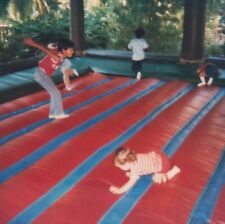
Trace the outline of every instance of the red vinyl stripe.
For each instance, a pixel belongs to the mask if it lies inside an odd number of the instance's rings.
[[[1,104],[0,111],[0,115],[3,115],[8,113],[13,112],[16,110],[22,109],[31,105],[50,98],[47,92],[45,91],[39,91],[19,98],[5,103]],[[104,75],[100,75],[100,73],[90,72],[81,77],[83,78],[81,80],[81,78],[73,80],[70,81],[74,84],[75,84],[75,89],[78,90],[85,88],[86,84],[90,85],[89,81],[90,82],[94,81],[95,82],[104,78],[106,77]],[[64,93],[66,92],[64,89],[64,84],[62,83],[57,85],[60,90]],[[91,79],[90,80],[90,75],[93,78]]]
[[[37,122],[48,117],[49,111],[49,103],[46,104],[34,110],[30,110],[26,112],[1,121],[0,134],[0,138],[4,137],[20,129],[32,124],[32,123]],[[46,91],[42,91],[19,99],[14,102],[8,103],[9,104],[14,108],[21,104],[17,104],[22,101],[28,105],[25,106],[29,106],[31,105],[39,102],[42,100],[50,99]],[[82,79],[80,79],[78,83],[76,83],[77,87],[82,88],[80,87],[84,88],[87,86],[91,84],[90,79],[92,83],[94,83],[104,78],[106,78],[106,76],[98,74],[94,74],[96,75],[90,75],[86,76]],[[70,97],[63,100],[64,107],[66,110],[69,106],[73,105],[73,101],[70,101],[69,98],[74,97],[74,98],[81,97],[86,94],[85,93],[81,94],[78,93],[73,96]],[[42,98],[45,97],[44,99]],[[3,108],[4,110],[4,105]]]
[[[218,201],[215,208],[211,218],[211,223],[219,223],[217,224],[222,223],[220,224],[225,223],[225,211],[224,213],[225,205],[225,184],[224,186],[221,193]]]
[[[56,220],[52,215],[59,212],[61,218],[56,221],[59,223],[64,223],[66,219],[69,220],[75,220],[79,223],[97,223],[97,221],[104,211],[113,201],[116,197],[112,196],[108,189],[110,185],[113,181],[111,177],[112,171],[112,160],[111,156],[102,163],[90,174],[79,183],[67,194],[39,217],[34,223],[46,223],[50,221],[54,223]],[[142,118],[161,103],[188,85],[185,83],[172,82],[163,87],[162,87],[140,100],[134,104],[129,106],[100,124],[96,125],[93,129],[86,132],[84,134],[80,139],[77,139],[70,143],[70,145],[75,147],[79,145],[79,151],[89,153],[85,155],[81,154],[74,156],[74,160],[82,156],[81,160],[78,162],[81,162],[84,157],[87,157],[90,152],[88,148],[95,146],[96,149],[100,148],[103,144],[105,140],[109,141],[120,134],[134,123]],[[87,139],[87,142],[82,143],[82,139]],[[129,114],[129,120],[125,117]],[[85,215],[89,210],[89,216]],[[105,133],[104,130],[111,130]],[[70,148],[68,144],[67,149]],[[118,177],[122,176],[120,173]],[[75,209],[77,213],[74,213]],[[120,121],[118,125],[118,120]]]
[[[128,109],[122,115],[121,119],[125,126],[123,127],[118,126],[118,117],[114,115],[114,123],[105,121],[101,122],[101,128],[97,124],[88,131],[79,135],[61,146],[56,150],[29,168],[25,171],[6,182],[0,192],[1,202],[0,207],[0,211],[4,211],[8,213],[7,216],[11,218],[15,216],[16,214],[27,206],[56,184],[62,178],[76,166],[103,144],[107,143],[108,140],[113,138],[111,133],[120,133],[133,123],[133,119],[127,119],[127,115]],[[142,90],[156,82],[156,80],[144,80],[139,82],[131,88],[128,88],[122,92],[103,100],[101,103],[97,103],[95,108],[92,104],[90,108],[90,113],[103,107],[107,104],[107,107],[119,102],[125,98],[127,98]],[[166,100],[166,97],[178,91],[175,87],[176,83],[168,85],[171,86],[166,92],[161,100]],[[138,119],[149,111],[149,107],[145,108],[144,104],[145,112],[139,112],[137,117],[134,113],[135,119]],[[82,113],[79,111],[76,116],[73,116],[75,121],[80,118],[78,116],[90,116],[90,114]],[[13,209],[9,208],[15,200],[17,194],[21,195]],[[149,102],[152,107],[156,106],[159,100],[153,103]],[[135,109],[139,105],[142,103],[134,104]],[[118,127],[117,129],[111,128],[109,126]],[[63,125],[67,125],[68,123],[63,122]],[[88,138],[90,132],[93,134]],[[72,119],[69,123],[73,123]],[[185,87],[187,84],[183,84]],[[183,87],[179,87],[180,90]],[[107,133],[105,131],[107,127]],[[28,186],[29,190],[26,190]]]
[[[187,223],[190,214],[215,167],[217,163],[224,146],[224,133],[225,125],[224,127],[225,119],[225,100],[222,101],[209,112],[188,137],[173,157],[173,162],[181,168],[181,173],[171,181],[161,185],[155,185],[148,191],[131,212],[124,222],[125,223],[136,223],[137,221],[140,223],[156,223],[160,224],[169,223]],[[212,96],[213,90],[207,90],[200,90],[207,92],[204,98],[195,101],[196,105],[201,103],[201,101],[210,100]],[[192,107],[183,111],[183,116],[186,116],[190,111],[197,108]],[[173,113],[177,114],[177,110],[175,108]],[[176,125],[176,121],[174,119],[174,125]],[[223,120],[223,124],[219,123]]]
[[[71,145],[65,144],[61,146],[56,150],[23,172],[14,177],[5,183],[0,190],[1,203],[0,204],[0,211],[6,214],[4,218],[7,223],[12,218],[19,212],[35,200],[52,187],[72,169],[79,158],[86,159],[85,150],[81,149],[82,145],[87,142],[85,138],[83,138],[79,141],[80,137],[78,136],[73,140],[74,144]],[[52,138],[51,134],[59,130],[62,132],[75,126],[82,121],[84,121],[97,114],[117,104],[147,88],[153,84],[158,82],[158,80],[152,79],[150,80],[144,80],[126,88],[93,104],[74,113],[71,117],[67,119],[67,122],[60,120],[52,123],[42,130],[38,130],[31,134],[31,136],[42,136],[42,138]],[[117,85],[122,82],[123,78],[116,78]],[[106,137],[108,133],[105,133],[105,135],[100,141],[107,141]],[[23,141],[24,147],[27,142],[27,137],[24,137]],[[32,145],[32,141],[27,147],[29,149]],[[101,86],[105,90],[109,88]],[[113,83],[110,83],[111,87],[113,88]],[[89,144],[93,144],[90,139]],[[75,153],[77,149],[80,153]],[[75,145],[76,141],[80,144]],[[15,198],[17,198],[16,202],[14,205]],[[45,144],[40,138],[42,144]],[[64,153],[60,153],[62,149]],[[131,123],[133,121],[127,121]],[[91,150],[88,147],[87,150]],[[74,162],[74,156],[76,160]]]
[[[27,133],[5,144],[1,147],[0,154],[0,171],[15,162],[19,160],[23,157],[45,144],[53,138],[57,136],[83,122],[88,118],[95,115],[100,112],[109,107],[106,103],[102,108],[92,109],[88,107],[81,108],[78,112],[79,119],[77,119],[75,123],[68,122],[77,114],[77,111],[72,113],[70,117],[65,120],[56,120],[35,130],[29,133]],[[127,79],[117,78],[108,83],[101,86],[82,93],[66,99],[64,102],[65,108],[75,105],[89,99],[110,89],[114,88],[120,84],[127,82]],[[30,123],[35,123],[36,119],[40,119],[41,115],[46,108],[47,107],[41,107],[38,111],[30,112],[25,114],[20,116],[21,120],[25,123],[25,119]],[[7,119],[9,124],[11,119]],[[44,131],[46,134],[42,135]],[[67,125],[64,125],[66,121]],[[21,116],[24,118],[22,120]],[[29,142],[29,145],[26,143]]]
[[[67,194],[45,212],[36,220],[33,223],[37,224],[42,223],[52,223],[56,222],[60,224],[66,223],[67,220],[76,220],[77,223],[97,223],[98,221],[104,213],[119,197],[110,193],[108,190],[110,185],[115,184],[121,185],[127,180],[123,172],[113,167],[112,162],[112,155],[101,163],[88,175]],[[128,141],[126,145],[133,148],[137,151],[146,151],[150,149],[159,149],[161,144],[161,148],[165,143],[175,132],[179,130],[179,127],[193,117],[204,104],[208,102],[208,98],[201,99],[206,92],[200,93],[200,90],[196,89],[167,110],[162,115],[151,122],[136,135]],[[145,102],[139,102],[139,105],[134,105],[107,121],[110,122],[107,127],[105,123],[94,127],[100,131],[91,134],[87,132],[88,136],[94,136],[81,148],[82,152],[88,148],[88,144],[96,143],[101,137],[105,138],[104,132],[103,134],[101,130],[109,130],[109,127],[114,123],[116,119],[121,120],[119,116],[125,116],[128,114],[136,113],[134,118],[138,119],[142,111],[142,106],[145,105],[145,110],[150,111],[149,107],[146,105],[159,105],[160,101],[166,100],[168,92],[167,93],[161,89],[154,92],[154,95],[145,99]],[[193,107],[194,109],[180,119],[177,118],[179,114],[181,116],[186,105],[188,110]],[[131,218],[128,223],[159,223],[157,222],[143,222],[137,219],[135,221]],[[142,215],[144,210],[148,212],[149,206],[146,202],[141,212],[140,210],[138,214]],[[107,133],[107,135],[113,135],[116,129],[117,128],[112,126],[111,133]],[[207,94],[208,97],[213,96],[216,91],[216,89],[209,94]],[[177,126],[170,122],[177,119]],[[198,99],[198,104],[193,100]],[[181,87],[178,83],[176,88]],[[133,120],[133,116],[128,118]],[[155,145],[159,140],[159,145]],[[122,122],[121,126],[125,126]],[[70,144],[75,145],[75,142]],[[175,110],[178,113],[174,113]],[[161,124],[160,127],[157,126]],[[158,190],[160,193],[160,188]]]

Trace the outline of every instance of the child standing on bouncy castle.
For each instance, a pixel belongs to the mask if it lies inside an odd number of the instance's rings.
[[[49,47],[45,47],[45,46],[41,44],[36,42],[31,38],[25,38],[24,43],[28,45],[36,48],[42,51],[47,54],[40,62],[39,60],[39,65],[34,75],[34,79],[49,93],[50,97],[50,109],[49,118],[59,119],[68,117],[69,115],[64,113],[62,101],[62,97],[59,91],[51,78],[51,77],[60,66],[64,74],[64,82],[67,89],[69,84],[70,84],[68,80],[68,76],[74,74],[74,70],[68,67],[68,58],[72,58],[74,51],[74,45],[72,41],[65,39],[61,40],[56,46],[50,44]]]
[[[135,33],[135,38],[134,38],[129,42],[128,47],[129,50],[132,50],[132,70],[135,74],[137,79],[141,79],[142,73],[141,75],[142,69],[142,63],[145,57],[145,49],[146,51],[149,47],[147,43],[143,37],[144,37],[145,33],[144,29],[140,28],[139,28],[135,30],[134,35]]]

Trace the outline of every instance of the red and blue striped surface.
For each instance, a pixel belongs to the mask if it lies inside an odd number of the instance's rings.
[[[181,81],[162,81],[150,78],[137,81],[133,79],[121,77],[111,77],[96,73],[90,73],[74,81],[75,89],[71,92],[67,92],[60,86],[63,97],[63,102],[66,112],[71,113],[69,118],[56,120],[48,119],[49,102],[47,93],[43,91],[0,105],[0,224],[10,223],[19,224],[35,223],[40,224],[84,224],[107,223],[147,224],[152,223],[162,224],[203,223],[225,223],[225,160],[224,152],[225,146],[225,88],[215,86],[199,88],[189,83]],[[181,173],[165,184],[153,184],[150,176],[142,177],[130,191],[120,196],[112,194],[109,190],[110,185],[122,185],[126,180],[124,173],[112,166],[112,153],[120,145],[126,145],[139,152],[155,151],[162,150],[172,159],[173,163],[181,168]]]

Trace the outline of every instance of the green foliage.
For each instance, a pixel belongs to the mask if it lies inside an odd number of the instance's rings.
[[[225,54],[225,43],[224,45],[220,45],[210,44],[208,43],[205,48],[207,49],[205,51],[206,55],[211,56],[217,56],[215,55],[224,56]]]
[[[46,14],[42,16],[37,17],[36,19],[32,19],[26,20],[22,22],[11,21],[11,26],[12,24],[11,32],[13,36],[18,35],[22,37],[24,37],[28,35],[45,44],[46,43],[50,42],[55,41],[59,38],[67,36],[68,38],[69,32],[69,12],[67,11],[61,11],[61,15],[57,16],[53,13]]]
[[[100,7],[94,9],[90,12],[86,12],[86,35],[88,46],[89,47],[115,49],[126,49],[128,42],[133,36],[133,31],[138,27],[143,27],[146,31],[146,36],[145,38],[155,52],[171,52],[176,53],[180,50],[181,36],[182,24],[179,22],[182,21],[182,13],[179,13],[181,5],[174,0],[162,1],[146,1],[127,0],[126,4],[122,4],[122,2],[118,0],[102,0]]]
[[[54,42],[61,38],[69,38],[69,14],[68,10],[61,10],[59,14],[51,13],[47,14],[43,16],[40,16],[35,19],[27,19],[22,22],[14,21],[10,21],[11,26],[10,28],[9,34],[7,38],[4,42],[0,42],[0,50],[5,53],[1,55],[0,60],[2,61],[13,60],[33,56],[36,54],[41,53],[37,50],[29,47],[23,44],[23,39],[28,36],[33,38],[37,41],[43,44],[47,44],[51,42]]]
[[[156,51],[162,53],[180,53],[182,33],[177,30],[177,29],[172,22],[161,27],[160,32],[159,39],[155,40],[155,42],[157,45],[156,47],[152,46],[154,47],[153,49],[154,53]],[[165,40],[166,38],[166,42]]]
[[[85,30],[86,34],[87,47],[90,48],[96,48],[100,46],[105,49],[108,45],[109,38],[108,27],[109,24],[108,17],[110,13],[106,11],[102,8],[98,9],[96,9],[96,11],[89,13],[86,14],[85,19],[85,25],[86,29]]]
[[[1,0],[0,3],[0,10],[1,8],[0,13],[0,18],[4,18],[8,15],[7,14],[8,0]]]
[[[6,0],[8,1],[2,0],[4,9],[8,13],[7,17],[10,19],[17,21],[22,21],[43,15],[50,12],[51,11],[57,11],[59,7],[59,4],[57,0]]]
[[[85,12],[85,23],[86,47],[91,48],[112,49],[125,50],[129,41],[133,36],[133,31],[138,27],[142,27],[146,30],[145,40],[149,43],[152,52],[161,53],[170,53],[179,54],[181,48],[183,19],[183,7],[184,1],[176,0],[123,0],[100,0],[100,6]],[[39,0],[1,0],[0,6],[2,6],[0,19],[5,18],[8,9],[8,18],[11,14],[11,20],[9,20],[10,28],[10,32],[6,40],[0,40],[0,51],[4,53],[0,55],[0,61],[17,59],[32,56],[40,52],[26,46],[21,42],[25,36],[32,36],[35,40],[45,44],[56,41],[62,37],[69,37],[69,31],[70,21],[69,10],[63,10],[59,8],[59,4],[57,0],[45,0],[45,4]],[[206,31],[206,53],[212,55],[224,55],[224,46],[216,44],[215,37],[213,31],[218,25],[217,17],[219,12],[224,15],[225,0],[208,0]],[[218,12],[218,7],[220,7],[220,11]]]
[[[222,32],[223,28],[225,31],[224,25],[224,21],[223,21],[225,14],[225,0],[208,0],[206,16],[205,40],[205,54],[208,56],[220,56],[224,57],[225,53],[224,50],[224,46],[225,34],[223,30]],[[221,29],[221,31],[219,33],[219,29]]]
[[[23,21],[25,19],[30,17],[33,11],[32,5],[33,7],[32,1],[28,0],[10,0],[8,5],[8,9],[9,17],[15,20],[19,21]]]

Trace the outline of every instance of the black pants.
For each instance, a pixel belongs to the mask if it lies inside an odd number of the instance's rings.
[[[136,76],[137,73],[142,71],[142,64],[143,60],[137,61],[132,60],[132,70],[135,74]]]
[[[219,76],[220,73],[218,68],[213,64],[210,64],[206,66],[205,71],[206,76],[209,77],[215,78]]]

